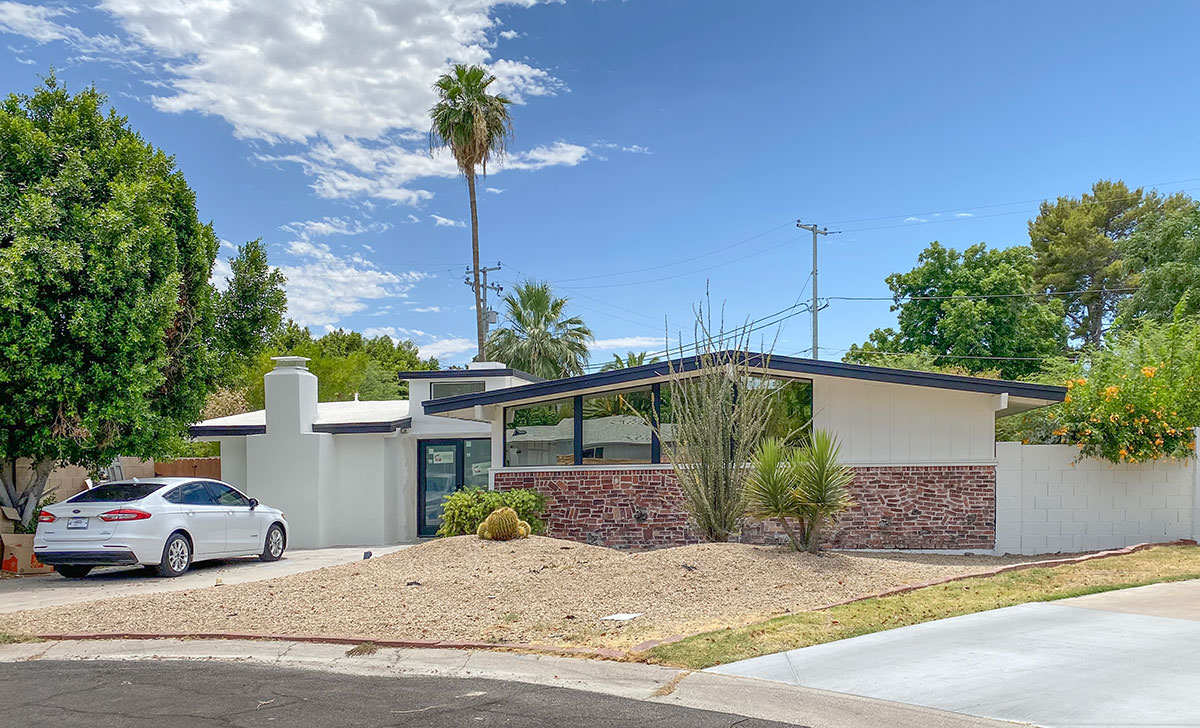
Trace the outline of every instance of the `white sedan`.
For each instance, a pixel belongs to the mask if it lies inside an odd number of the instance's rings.
[[[280,560],[287,542],[287,523],[281,511],[264,505],[222,482],[205,479],[167,477],[105,483],[41,510],[34,542],[35,557],[69,579],[85,577],[96,565],[144,565],[153,567],[161,577],[181,576],[193,561],[254,555],[265,561]]]

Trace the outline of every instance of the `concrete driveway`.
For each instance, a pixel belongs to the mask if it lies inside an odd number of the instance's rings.
[[[1098,594],[1054,602],[1029,604],[916,625],[822,645],[769,655],[713,668],[712,672],[757,678],[992,718],[1060,728],[1111,726],[1200,726],[1200,583],[1187,581]]]
[[[265,563],[253,558],[218,560],[195,563],[182,577],[162,578],[141,567],[109,567],[96,569],[85,579],[66,579],[54,574],[0,579],[0,613],[4,613],[132,595],[174,591],[214,586],[219,578],[223,585],[262,580],[299,573],[362,559],[365,551],[371,551],[374,556],[383,556],[408,546],[385,546],[381,547],[348,547],[287,551],[281,561]]]

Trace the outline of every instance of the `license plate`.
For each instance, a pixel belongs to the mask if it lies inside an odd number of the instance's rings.
[[[86,517],[69,517],[67,523],[67,529],[87,529],[89,519]]]

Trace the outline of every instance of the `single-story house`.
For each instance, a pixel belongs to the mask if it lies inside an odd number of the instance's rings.
[[[549,535],[618,547],[641,548],[693,542],[671,466],[664,463],[658,435],[638,413],[658,416],[665,437],[670,437],[669,379],[690,376],[700,365],[696,357],[547,381],[496,363],[476,363],[463,370],[402,372],[409,385],[408,401],[317,403],[317,381],[301,357],[278,357],[276,368],[266,375],[266,410],[199,422],[191,431],[194,438],[221,442],[222,478],[288,514],[293,547],[410,542],[437,531],[443,497],[459,487],[534,488],[547,495]],[[839,436],[843,460],[858,472],[853,487],[857,506],[842,517],[833,533],[834,545],[851,548],[990,550],[996,549],[996,417],[1062,401],[1066,391],[1061,387],[755,354],[752,360],[780,390],[773,425],[781,432],[808,421]],[[771,540],[777,537],[768,524],[748,524],[743,540]]]

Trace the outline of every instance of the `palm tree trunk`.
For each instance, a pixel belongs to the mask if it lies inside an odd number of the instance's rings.
[[[814,518],[810,520],[806,536],[807,542],[807,552],[815,554],[819,552],[822,535],[822,518]]]
[[[486,361],[486,314],[484,310],[480,274],[477,203],[474,168],[466,170],[466,176],[469,190],[472,236],[472,246],[473,264],[472,269],[477,331],[477,340],[478,350],[476,361]]]

